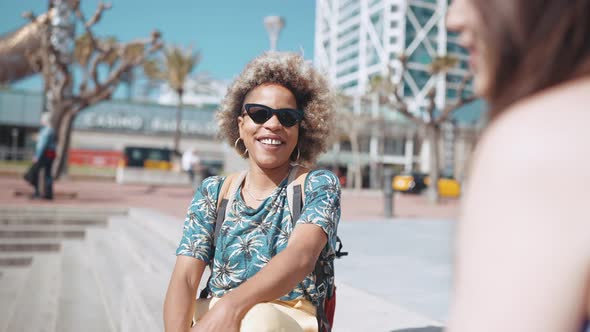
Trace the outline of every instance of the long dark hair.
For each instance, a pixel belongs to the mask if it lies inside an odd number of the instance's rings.
[[[482,36],[486,43],[487,52],[486,59],[490,64],[491,71],[489,97],[491,108],[490,118],[494,119],[505,109],[516,101],[563,82],[590,74],[590,0],[511,0],[505,1],[473,0],[483,20]]]

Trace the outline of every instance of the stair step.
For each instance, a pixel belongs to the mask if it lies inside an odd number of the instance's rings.
[[[92,267],[97,279],[99,287],[105,302],[107,311],[113,326],[116,331],[120,330],[122,301],[123,301],[124,285],[124,279],[128,274],[138,272],[144,275],[143,263],[131,253],[128,250],[124,243],[126,235],[114,231],[110,229],[104,230],[97,229],[89,231],[86,243],[89,254],[93,256],[93,263]]]
[[[112,207],[106,208],[102,207],[74,206],[66,206],[53,205],[49,206],[20,206],[16,207],[4,206],[0,206],[0,215],[11,217],[16,216],[39,217],[44,217],[48,219],[65,218],[75,216],[88,216],[87,218],[106,218],[113,215],[126,215],[128,210],[127,208],[117,207]]]
[[[0,332],[9,332],[8,327],[8,323],[13,314],[18,298],[19,293],[23,287],[23,286],[31,268],[21,268],[6,269],[2,268],[0,271],[0,308],[3,308],[0,311]]]
[[[124,300],[122,310],[122,317],[121,332],[133,331],[156,332],[164,330],[163,321],[160,317],[163,317],[163,305],[169,277],[160,274],[144,275],[146,274],[131,275],[126,278]]]
[[[22,288],[18,295],[13,314],[9,321],[7,331],[27,331],[44,332],[55,331],[58,306],[58,301],[61,285],[61,276],[62,254],[53,254],[47,255],[42,259],[34,259],[30,270]]]
[[[55,251],[59,251],[61,247],[62,240],[54,238],[38,239],[33,238],[29,239],[9,238],[0,238],[0,254],[6,252],[36,252]]]
[[[16,268],[27,267],[31,265],[33,260],[32,256],[10,257],[1,257],[0,255],[0,268]]]
[[[34,217],[12,216],[2,216],[0,219],[0,226],[7,225],[63,225],[96,226],[106,226],[107,222],[106,218],[97,219],[71,218],[73,217],[65,218],[54,218],[40,217],[38,218]]]
[[[152,231],[141,225],[142,221],[127,217],[123,218],[119,217],[114,217],[110,219],[110,226],[114,232],[125,234],[131,247],[139,260],[145,263],[146,272],[155,273],[164,273],[170,275],[175,262],[175,255],[176,245],[168,241],[159,234]]]
[[[170,243],[174,247],[178,246],[178,244],[182,235],[182,231],[184,223],[183,219],[171,217],[155,211],[137,208],[131,208],[128,216],[138,221],[141,226],[154,232],[160,235],[165,241]]]
[[[0,243],[0,252],[36,252],[59,251],[61,248],[61,243],[50,243],[44,242],[46,243]]]
[[[61,291],[59,298],[59,306],[58,315],[56,323],[56,331],[64,332],[87,331],[115,331],[109,323],[109,318],[105,307],[105,303],[101,296],[96,276],[93,272],[93,268],[94,260],[89,257],[86,243],[74,241],[67,241],[63,243]]]
[[[18,238],[22,239],[37,238],[57,238],[70,239],[75,238],[80,239],[84,238],[85,230],[8,230],[0,229],[0,238]]]
[[[89,227],[93,227],[105,228],[107,224],[105,223],[101,225],[78,225],[56,224],[41,225],[37,224],[10,224],[0,225],[0,230],[7,231],[84,231]]]

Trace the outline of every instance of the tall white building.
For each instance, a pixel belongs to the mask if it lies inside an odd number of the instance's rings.
[[[407,68],[399,88],[411,111],[424,116],[422,110],[428,103],[427,94],[432,88],[436,89],[436,105],[439,110],[457,98],[457,90],[464,76],[468,74],[467,53],[457,45],[457,36],[446,31],[445,18],[449,0],[316,0],[315,65],[327,74],[333,86],[345,94],[354,97],[353,111],[382,117],[398,123],[397,129],[387,134],[372,134],[364,140],[368,143],[361,159],[365,165],[370,167],[371,186],[378,185],[383,166],[399,169],[428,171],[428,145],[419,138],[417,130],[405,118],[381,105],[365,101],[375,99],[368,95],[369,82],[373,76],[387,77],[393,68],[392,79],[397,81],[402,73],[398,57],[403,54],[407,59]],[[449,55],[459,60],[457,66],[444,74],[433,76],[430,71],[430,65],[435,59]],[[335,151],[341,155],[343,151]]]
[[[409,98],[409,107],[415,111],[426,104],[426,93],[434,86],[437,91],[437,106],[442,107],[446,103],[455,99],[458,86],[467,72],[467,54],[457,44],[457,37],[447,32],[445,25],[445,17],[449,0],[316,0],[315,64],[327,73],[333,85],[349,95],[366,95],[369,80],[375,75],[387,76],[389,68],[393,68],[395,77],[400,78],[400,64],[397,57],[403,53],[408,59],[408,69],[403,78],[403,95]],[[430,64],[435,58],[449,55],[460,60],[458,65],[446,74],[434,77],[430,74]]]

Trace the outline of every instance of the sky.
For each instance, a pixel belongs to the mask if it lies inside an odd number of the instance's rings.
[[[215,79],[230,80],[238,74],[247,62],[270,47],[268,35],[263,24],[264,17],[268,15],[278,15],[284,17],[286,23],[278,41],[278,50],[303,52],[305,58],[312,60],[313,56],[315,13],[315,1],[310,0],[117,0],[111,0],[112,8],[105,13],[101,21],[95,27],[94,31],[97,36],[115,36],[120,40],[125,41],[148,37],[154,29],[161,30],[165,43],[189,47],[201,51],[201,61],[192,74],[207,72]],[[25,24],[26,20],[20,16],[25,11],[30,10],[37,15],[47,10],[47,0],[0,0],[0,35],[13,31]],[[31,90],[41,90],[41,81],[37,77],[19,82],[15,87]],[[92,14],[100,1],[94,0],[81,0],[83,11],[88,19]]]

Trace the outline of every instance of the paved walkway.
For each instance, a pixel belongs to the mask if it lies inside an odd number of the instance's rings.
[[[343,211],[339,234],[349,255],[336,262],[338,293],[338,308],[335,321],[335,332],[379,331],[384,332],[437,332],[447,319],[451,276],[451,235],[458,208],[457,201],[447,201],[437,206],[428,205],[420,196],[397,195],[394,202],[396,218],[387,220],[383,218],[383,196],[377,191],[344,191],[342,199]],[[18,196],[14,194],[30,192],[30,188],[19,178],[0,176],[0,206],[20,207],[85,206],[90,208],[123,207],[147,208],[154,212],[152,219],[162,221],[168,225],[176,223],[180,235],[184,213],[192,195],[191,187],[155,187],[143,185],[118,185],[114,183],[95,181],[60,181],[56,187],[57,199],[51,202],[28,199],[25,195]],[[74,193],[74,198],[64,195]],[[159,216],[159,212],[171,217]]]
[[[0,205],[20,206],[25,205],[81,205],[111,207],[144,207],[154,209],[179,218],[183,218],[194,191],[189,187],[171,187],[140,185],[119,185],[113,182],[85,180],[60,180],[55,184],[56,198],[53,202],[39,201],[32,201],[25,196],[16,196],[15,193],[31,193],[33,189],[19,177],[0,175]],[[399,218],[407,218],[456,219],[458,212],[458,200],[443,200],[437,205],[432,205],[426,202],[423,196],[396,194],[394,200],[394,217]],[[343,190],[342,199],[342,220],[346,222],[361,220],[384,220],[384,197],[380,191],[364,191]],[[75,193],[75,198],[68,197]]]

